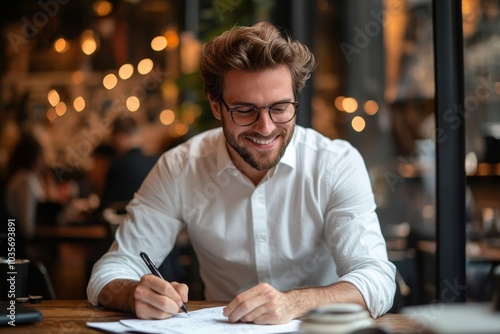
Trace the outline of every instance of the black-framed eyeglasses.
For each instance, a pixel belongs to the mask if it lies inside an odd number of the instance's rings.
[[[277,102],[267,106],[258,107],[258,106],[251,104],[247,104],[237,105],[231,108],[227,104],[221,96],[222,103],[230,114],[233,121],[236,125],[243,126],[249,126],[257,122],[260,116],[260,110],[264,108],[268,108],[269,115],[272,121],[277,124],[282,124],[290,122],[295,117],[297,108],[301,103],[293,101]]]

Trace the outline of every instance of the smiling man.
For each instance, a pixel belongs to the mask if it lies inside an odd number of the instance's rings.
[[[215,117],[222,121],[224,134],[227,142],[228,152],[235,166],[255,184],[259,183],[268,170],[276,166],[282,158],[294,132],[295,123],[293,121],[298,104],[293,93],[291,75],[287,67],[282,64],[275,68],[256,72],[245,72],[238,70],[231,70],[224,77],[224,90],[225,98],[215,99],[209,96],[211,107]],[[226,99],[232,107],[227,104]],[[260,105],[265,107],[256,107]]]
[[[357,150],[344,140],[331,140],[311,129],[306,129],[295,124],[295,117],[300,108],[297,98],[315,67],[315,58],[305,45],[282,35],[272,24],[261,23],[250,27],[235,27],[208,42],[202,50],[200,66],[206,92],[214,117],[221,121],[222,126],[198,135],[164,154],[148,176],[127,208],[128,216],[118,229],[116,240],[109,250],[95,265],[87,291],[90,303],[133,312],[140,318],[158,319],[171,317],[187,299],[189,286],[181,283],[164,281],[150,274],[139,256],[140,251],[147,251],[155,263],[161,263],[170,252],[180,231],[186,228],[199,262],[207,300],[229,301],[223,312],[230,322],[242,321],[263,324],[281,324],[303,315],[313,308],[330,303],[358,303],[368,310],[374,318],[391,308],[395,289],[395,267],[389,262],[375,209],[374,199],[365,165]]]

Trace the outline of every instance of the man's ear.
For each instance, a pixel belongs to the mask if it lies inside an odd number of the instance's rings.
[[[220,121],[221,119],[221,103],[218,101],[213,100],[210,95],[206,96],[208,97],[209,103],[213,114],[216,119]]]

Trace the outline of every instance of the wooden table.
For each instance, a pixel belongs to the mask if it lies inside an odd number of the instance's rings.
[[[31,307],[36,308],[42,312],[44,320],[35,324],[19,325],[15,327],[8,326],[0,328],[1,333],[45,334],[52,333],[65,334],[63,333],[93,334],[101,333],[86,326],[86,322],[109,321],[117,321],[121,319],[133,318],[133,315],[129,314],[106,310],[100,307],[93,307],[83,300],[48,300],[38,304],[25,304]],[[425,328],[413,321],[405,315],[399,314],[387,314],[379,318],[375,322],[387,329],[392,333],[426,333]],[[188,310],[195,310],[208,307],[221,306],[226,304],[219,302],[191,301],[187,303]]]

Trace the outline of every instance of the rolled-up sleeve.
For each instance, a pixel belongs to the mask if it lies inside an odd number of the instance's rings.
[[[387,312],[392,306],[395,292],[395,266],[388,260],[385,240],[382,235],[378,218],[375,212],[376,207],[370,181],[362,158],[357,150],[349,146],[343,153],[342,163],[329,167],[331,172],[328,178],[330,186],[330,197],[325,218],[327,241],[332,250],[339,280],[352,283],[361,293],[372,317],[378,317]]]

